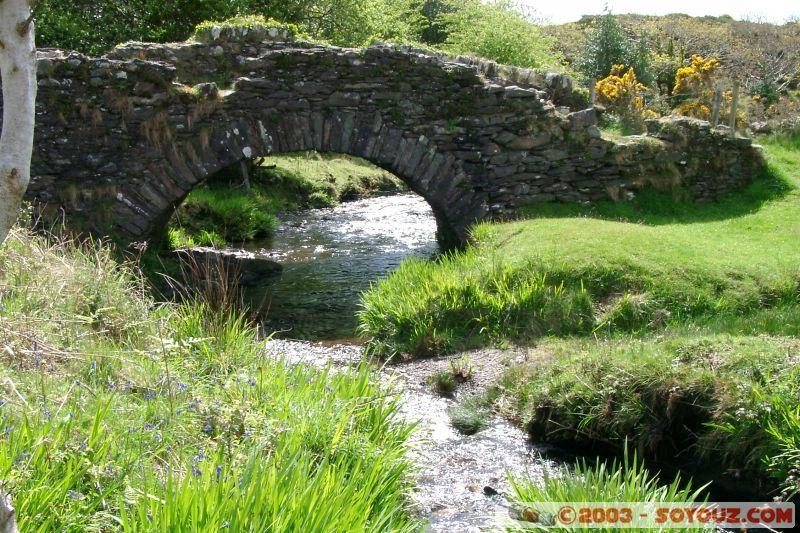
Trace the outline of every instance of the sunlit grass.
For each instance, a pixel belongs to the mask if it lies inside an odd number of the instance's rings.
[[[16,229],[0,250],[0,375],[0,479],[13,498],[21,531],[403,531],[417,528],[408,511],[409,467],[405,454],[410,428],[399,416],[396,394],[378,381],[366,365],[346,372],[313,369],[272,358],[259,339],[257,329],[235,311],[192,300],[182,305],[154,305],[133,265],[115,262],[108,249],[95,243],[54,242]]]
[[[676,200],[663,193],[644,191],[636,202],[625,203],[601,202],[590,208],[563,204],[545,204],[530,207],[527,219],[506,223],[478,225],[473,232],[476,245],[433,262],[410,260],[363,296],[362,331],[378,352],[436,353],[505,339],[522,340],[548,334],[562,335],[590,331],[644,331],[675,323],[715,321],[718,327],[756,313],[784,307],[783,322],[772,322],[773,333],[788,334],[798,330],[796,307],[800,297],[800,191],[800,151],[792,140],[778,139],[766,143],[772,170],[745,190],[707,204]],[[526,307],[535,293],[536,306]]]

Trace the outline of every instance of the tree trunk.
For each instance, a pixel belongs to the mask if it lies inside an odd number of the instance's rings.
[[[10,500],[0,486],[0,533],[18,533],[15,516],[15,511],[11,504]],[[4,0],[0,0],[1,3]]]
[[[30,179],[30,165],[33,143],[37,81],[36,76],[35,42],[30,0],[0,0],[0,78],[2,82],[2,133],[0,137],[0,243],[2,243],[16,220],[22,199]]]

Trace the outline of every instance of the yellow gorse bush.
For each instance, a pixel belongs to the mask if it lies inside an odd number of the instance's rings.
[[[697,55],[693,55],[689,66],[681,67],[677,69],[673,94],[687,94],[696,96],[708,91],[713,93],[713,85],[719,72],[720,64],[717,58],[713,57],[707,58]]]
[[[617,114],[625,121],[631,125],[641,126],[644,119],[655,117],[659,115],[651,110],[645,110],[644,94],[648,92],[648,88],[637,80],[635,70],[632,66],[625,71],[625,65],[619,64],[613,66],[609,76],[597,82],[595,88],[598,102],[604,105],[611,111]]]
[[[718,59],[714,57],[705,58],[698,55],[693,55],[689,66],[677,68],[673,93],[691,98],[682,102],[675,110],[676,114],[707,120],[711,120],[715,87],[718,81],[721,65]],[[722,100],[720,104],[720,117],[729,117],[733,99],[732,90],[727,90],[722,93]],[[746,115],[745,111],[738,111],[737,116],[737,125],[746,125]]]
[[[596,87],[596,93],[601,103],[619,112],[635,110],[641,110],[644,106],[644,100],[642,94],[648,90],[646,86],[638,82],[633,66],[624,73],[625,65],[613,65],[609,76],[597,82]]]

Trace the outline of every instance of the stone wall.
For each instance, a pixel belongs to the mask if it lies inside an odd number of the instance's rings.
[[[378,45],[362,49],[344,49],[297,41],[282,30],[265,28],[253,30],[211,30],[198,41],[163,45],[130,42],[102,58],[89,58],[76,53],[40,51],[35,159],[29,196],[64,213],[69,223],[128,240],[143,240],[163,230],[174,209],[194,186],[219,170],[247,158],[288,151],[313,150],[346,153],[364,158],[399,176],[434,208],[442,235],[462,242],[474,221],[509,217],[521,205],[550,200],[571,202],[628,198],[645,185],[683,189],[704,201],[740,186],[757,175],[764,163],[759,149],[744,139],[732,139],[696,120],[667,118],[648,123],[648,135],[614,140],[601,137],[594,109],[563,114],[551,100],[572,91],[568,78],[459,58],[453,59],[397,45]]]

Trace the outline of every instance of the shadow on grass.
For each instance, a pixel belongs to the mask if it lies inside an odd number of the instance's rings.
[[[650,225],[684,224],[722,220],[744,216],[759,211],[765,203],[783,198],[794,188],[773,165],[769,165],[764,173],[743,190],[728,194],[712,202],[698,202],[681,197],[680,193],[660,191],[651,187],[640,190],[632,201],[620,202],[603,200],[589,204],[573,204],[552,202],[529,205],[520,210],[520,218],[562,218],[583,217],[636,223]]]

